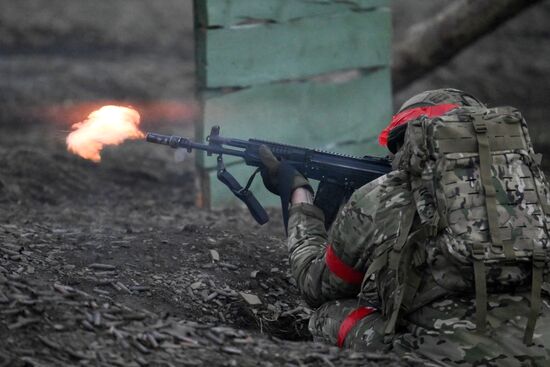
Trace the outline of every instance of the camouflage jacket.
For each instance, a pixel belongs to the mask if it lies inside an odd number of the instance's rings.
[[[307,303],[312,307],[316,307],[329,300],[354,297],[360,292],[364,274],[375,256],[376,251],[391,245],[402,231],[403,217],[414,216],[415,210],[407,176],[403,171],[394,171],[366,185],[356,191],[340,212],[331,228],[330,233],[325,230],[323,214],[319,208],[309,204],[293,205],[290,210],[288,245],[292,273]],[[376,285],[366,286],[367,293],[377,293]]]

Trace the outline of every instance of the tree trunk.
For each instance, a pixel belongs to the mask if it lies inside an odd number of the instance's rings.
[[[445,63],[465,48],[480,38],[496,29],[497,27],[527,8],[542,0],[456,0],[434,17],[426,21],[412,26],[406,37],[398,42],[395,48],[392,68],[394,92],[397,92],[435,68]]]

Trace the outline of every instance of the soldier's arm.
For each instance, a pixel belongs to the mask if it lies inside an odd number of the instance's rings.
[[[313,205],[311,195],[307,190],[297,189],[293,194],[290,212],[288,245],[292,273],[305,299],[314,308],[329,300],[356,296],[359,292],[365,269],[365,248],[371,240],[371,217],[356,209],[356,205],[370,189],[364,188],[355,193],[335,220],[329,237],[324,226],[324,217],[322,211]]]

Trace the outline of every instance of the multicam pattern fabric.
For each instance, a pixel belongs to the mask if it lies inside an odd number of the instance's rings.
[[[310,322],[310,328],[316,339],[334,343],[341,323],[353,308],[361,305],[376,306],[380,312],[371,314],[356,325],[345,339],[345,346],[356,349],[383,350],[391,348],[412,360],[422,361],[428,365],[550,365],[550,301],[547,292],[543,296],[543,303],[531,347],[523,344],[522,339],[530,306],[525,292],[530,290],[531,256],[534,246],[548,251],[548,232],[550,197],[547,183],[534,155],[525,122],[514,109],[489,110],[486,117],[502,124],[517,124],[519,134],[498,135],[504,130],[492,127],[489,131],[492,156],[492,183],[495,187],[500,238],[512,244],[515,259],[513,263],[505,262],[502,250],[492,246],[485,199],[478,166],[477,141],[443,144],[436,138],[429,141],[425,137],[435,135],[439,126],[454,126],[462,122],[471,122],[472,108],[461,108],[433,123],[421,119],[409,123],[408,134],[419,131],[422,138],[412,145],[414,136],[410,136],[394,162],[397,170],[359,189],[341,211],[329,233],[324,230],[322,213],[312,205],[303,204],[292,207],[289,225],[289,248],[292,271],[307,302],[314,307],[321,306]],[[414,258],[420,264],[416,269],[421,277],[412,306],[400,313],[395,336],[390,344],[384,344],[385,325],[393,310],[400,278],[404,275],[399,267],[382,266],[363,285],[347,282],[335,275],[327,265],[325,257],[327,246],[331,246],[337,257],[356,271],[364,272],[386,253],[388,264],[401,233],[414,233],[418,229],[427,227],[437,230],[437,236],[416,243]],[[484,261],[487,267],[488,297],[487,334],[476,332],[474,278],[472,262],[472,246],[474,242],[485,244]],[[548,262],[544,266],[544,288],[548,289]],[[405,223],[411,223],[415,217],[411,230]]]
[[[407,322],[390,344],[384,344],[384,319],[379,312],[369,315],[354,326],[345,339],[345,347],[356,350],[383,352],[391,349],[401,355],[405,361],[419,362],[427,366],[469,366],[473,365],[494,366],[550,366],[550,304],[545,299],[535,331],[534,344],[528,347],[521,342],[529,308],[529,304],[525,295],[513,295],[504,294],[489,296],[490,307],[489,316],[491,327],[486,333],[480,333],[475,330],[475,312],[474,299],[455,296],[436,301],[408,315]],[[357,298],[329,302],[320,307],[310,321],[310,329],[316,340],[335,344],[341,323],[358,304]]]
[[[316,341],[321,341],[331,345],[337,345],[337,341],[340,329],[342,323],[350,313],[361,305],[370,305],[364,301],[357,298],[331,301],[324,304],[314,313],[309,322],[309,328]],[[350,331],[345,337],[343,347],[355,350],[362,350],[379,352],[391,349],[391,345],[384,342],[384,327],[385,321],[380,312],[375,312],[360,320]]]
[[[420,93],[405,101],[398,111],[401,112],[401,111],[419,106],[447,104],[457,104],[461,106],[471,106],[484,107],[484,104],[471,95],[463,91],[450,88],[442,88],[444,89],[431,90]]]
[[[420,119],[409,123],[405,145],[396,164],[411,174],[411,183],[419,214],[423,222],[429,223],[442,218],[445,229],[426,245],[428,260],[437,283],[447,289],[457,291],[467,290],[473,288],[472,257],[472,243],[484,244],[486,262],[488,267],[488,286],[494,290],[508,290],[529,285],[531,269],[531,255],[534,248],[540,248],[548,252],[548,227],[549,219],[544,209],[550,204],[550,196],[546,179],[537,163],[525,122],[517,110],[506,107],[488,110],[472,108],[460,108],[436,119]],[[512,243],[516,262],[503,267],[502,263],[505,258],[502,249],[491,245],[491,241],[484,189],[480,174],[476,135],[472,127],[472,115],[482,113],[488,126],[492,160],[491,172],[493,185],[496,191],[496,207],[498,219],[498,233],[502,241]],[[547,278],[548,269],[546,265],[545,272]],[[449,273],[463,276],[449,276]]]
[[[293,205],[290,210],[288,244],[292,273],[306,301],[313,307],[317,307],[327,301],[341,298],[354,297],[361,291],[361,284],[350,284],[332,273],[327,267],[325,256],[327,245],[331,246],[336,256],[351,267],[364,273],[373,260],[375,250],[381,246],[391,247],[402,228],[402,224],[407,216],[414,216],[414,208],[406,176],[403,172],[395,171],[362,187],[354,193],[333,224],[330,233],[325,231],[323,213],[313,205],[305,204]],[[374,285],[371,285],[371,291],[375,291]]]

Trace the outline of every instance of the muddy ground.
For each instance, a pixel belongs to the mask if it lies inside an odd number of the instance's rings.
[[[306,327],[310,311],[302,301],[290,275],[282,225],[276,211],[271,211],[272,221],[264,227],[256,225],[245,210],[204,211],[192,206],[195,192],[192,156],[182,161],[170,149],[134,141],[105,151],[99,165],[67,153],[64,141],[71,124],[104,103],[131,104],[142,112],[145,130],[191,135],[197,112],[193,96],[194,79],[191,6],[188,0],[113,0],[105,3],[82,0],[0,0],[0,160],[0,341],[0,366],[118,365],[122,366],[251,365],[394,365],[402,362],[392,356],[343,352],[333,346],[312,343]],[[517,96],[513,104],[525,108],[537,125],[544,120],[548,62],[521,58],[501,64],[510,75],[513,64],[527,68],[540,94],[522,92],[530,82],[515,80],[513,92],[498,94],[501,79],[492,74],[488,83],[481,83],[461,59],[411,87],[408,92],[466,82],[493,102],[506,95]],[[532,43],[544,50],[547,41],[536,41],[536,33],[515,32],[527,36],[514,40],[528,49]],[[540,12],[530,11],[515,29],[526,30],[540,18]],[[395,18],[405,22],[409,9],[405,2],[397,2]],[[480,67],[493,67],[490,54],[478,59]],[[539,128],[537,144],[546,148],[545,128]],[[504,49],[506,33],[500,35],[497,49]],[[475,45],[485,52],[491,47]],[[548,1],[542,9],[548,14]]]

